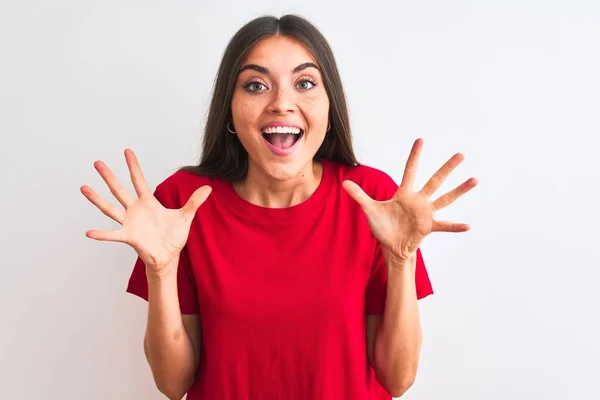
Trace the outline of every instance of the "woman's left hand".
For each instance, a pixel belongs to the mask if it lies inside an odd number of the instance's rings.
[[[372,233],[380,243],[385,255],[393,257],[403,261],[414,255],[425,237],[432,232],[464,232],[470,229],[468,224],[435,220],[434,215],[436,211],[449,205],[477,185],[476,178],[470,178],[459,186],[430,202],[430,198],[446,179],[451,172],[462,162],[464,156],[459,153],[450,158],[427,182],[420,191],[414,191],[413,186],[422,145],[422,139],[416,139],[406,164],[403,179],[392,199],[385,201],[376,201],[370,198],[356,183],[347,180],[343,182],[343,186],[349,194],[362,208],[367,218]]]

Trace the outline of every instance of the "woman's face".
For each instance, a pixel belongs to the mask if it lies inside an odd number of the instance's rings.
[[[312,168],[312,160],[324,140],[328,125],[329,101],[319,69],[315,60],[309,50],[296,40],[285,36],[275,36],[261,40],[256,44],[242,64],[241,71],[238,76],[232,100],[233,126],[239,139],[249,155],[249,168],[272,179],[283,180],[297,176],[308,168]]]

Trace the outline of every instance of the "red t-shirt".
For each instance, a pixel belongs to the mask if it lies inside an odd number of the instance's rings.
[[[377,241],[371,233],[362,210],[340,185],[345,178],[358,183],[375,200],[389,200],[398,186],[384,172],[365,166],[352,167],[325,161],[322,180],[314,194],[305,202],[289,208],[272,209],[253,205],[237,195],[231,184],[219,179],[211,179],[186,172],[176,172],[157,187],[156,196],[167,208],[181,208],[198,186],[211,185],[212,193],[198,211],[191,227],[188,241],[181,255],[178,273],[178,289],[181,312],[187,314],[200,313],[203,342],[202,355],[195,383],[188,393],[187,400],[279,400],[391,399],[390,395],[380,386],[368,361],[366,347],[366,315],[383,314],[386,296],[387,269]],[[147,300],[147,282],[143,262],[138,258],[126,290]],[[421,253],[418,252],[416,272],[416,296],[420,298],[433,293]]]

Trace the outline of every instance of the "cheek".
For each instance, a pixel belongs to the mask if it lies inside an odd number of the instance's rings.
[[[237,96],[233,95],[235,96],[232,99],[231,106],[232,114],[234,118],[234,120],[237,120],[248,112],[246,110],[247,108],[247,103],[242,100],[239,95]]]
[[[319,97],[309,98],[304,105],[305,115],[308,120],[309,124],[318,126],[322,125],[326,126],[328,124],[329,114],[329,102],[327,98],[324,99]]]
[[[253,125],[257,118],[260,113],[257,109],[257,107],[250,102],[243,101],[233,98],[231,108],[234,122],[238,127],[238,129],[245,129],[245,128]]]

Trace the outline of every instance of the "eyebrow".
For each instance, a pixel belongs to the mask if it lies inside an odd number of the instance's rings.
[[[263,74],[270,74],[270,71],[265,67],[259,65],[253,64],[248,64],[243,66],[238,73],[239,74],[246,70],[253,70]],[[320,71],[317,65],[311,62],[307,62],[297,66],[293,69],[292,73],[296,73],[308,68],[314,68]]]

